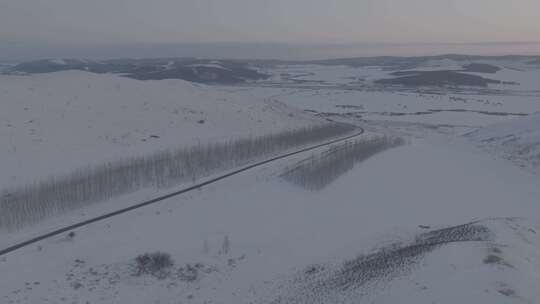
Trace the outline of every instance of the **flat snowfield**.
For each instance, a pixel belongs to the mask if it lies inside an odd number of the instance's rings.
[[[42,240],[0,257],[0,303],[201,303],[305,304],[354,303],[539,303],[540,297],[540,216],[539,135],[540,88],[536,87],[540,69],[519,58],[477,61],[495,72],[488,74],[461,70],[469,63],[453,59],[432,60],[415,66],[413,72],[448,71],[502,81],[485,87],[445,85],[412,87],[383,85],[377,81],[408,73],[407,69],[389,70],[387,66],[354,66],[305,64],[275,65],[260,70],[273,75],[267,79],[235,86],[204,86],[177,80],[139,81],[108,74],[99,75],[82,72],[65,72],[28,76],[0,76],[0,139],[8,145],[0,145],[0,183],[8,188],[105,162],[150,155],[158,151],[260,136],[342,122],[366,132],[356,137],[280,159],[168,199]],[[98,203],[65,212],[53,212],[35,224],[0,233],[0,249],[62,227],[147,200],[227,172],[213,172],[161,188],[132,190]],[[309,133],[285,146],[288,153],[313,135]],[[151,174],[152,178],[173,170],[166,165]],[[197,167],[196,152],[185,165]],[[21,196],[38,201],[41,196]],[[5,193],[7,202],[15,194]],[[54,188],[61,197],[65,190]],[[33,213],[23,208],[19,214]]]

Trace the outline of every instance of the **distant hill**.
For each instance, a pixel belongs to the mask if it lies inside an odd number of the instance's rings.
[[[97,73],[112,73],[139,80],[148,80],[179,79],[193,82],[211,84],[228,84],[241,83],[247,81],[265,79],[268,75],[263,74],[252,68],[246,62],[230,61],[203,60],[188,58],[160,58],[156,59],[118,59],[101,61],[76,59],[61,59],[41,60],[22,63],[7,69],[8,73],[23,73],[28,74],[47,73],[71,70],[79,70]]]

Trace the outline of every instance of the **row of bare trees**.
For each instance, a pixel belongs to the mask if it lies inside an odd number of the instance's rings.
[[[355,128],[349,125],[332,123],[273,134],[218,143],[212,143],[167,150],[143,157],[134,157],[107,163],[97,166],[82,168],[67,175],[47,178],[34,183],[0,191],[0,230],[10,231],[35,223],[48,217],[103,201],[144,188],[165,188],[199,179],[221,171],[231,169],[265,157],[278,154],[288,150],[322,141],[352,132]]]
[[[282,176],[285,180],[309,190],[313,191],[317,191],[322,189],[353,168],[356,164],[365,160],[376,154],[391,148],[399,146],[405,143],[403,139],[399,138],[384,136],[372,138],[371,139],[350,141],[339,145],[335,145],[323,153],[314,155],[295,166],[287,170]]]

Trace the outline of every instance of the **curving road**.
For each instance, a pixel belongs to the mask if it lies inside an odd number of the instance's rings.
[[[100,221],[125,213],[150,205],[154,204],[173,197],[196,190],[200,188],[217,182],[230,177],[252,169],[275,161],[280,160],[299,154],[337,143],[357,137],[363,134],[366,131],[358,126],[359,131],[351,135],[323,143],[308,147],[281,155],[240,168],[233,171],[208,180],[180,190],[125,208],[96,217],[67,226],[22,242],[1,250],[0,251],[0,256],[2,256],[22,248],[63,233]]]

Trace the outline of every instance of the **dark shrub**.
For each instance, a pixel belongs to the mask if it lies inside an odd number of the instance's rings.
[[[168,253],[157,252],[155,253],[147,253],[136,257],[136,275],[150,274],[155,276],[159,278],[164,278],[167,274],[167,270],[173,266],[174,262]]]

